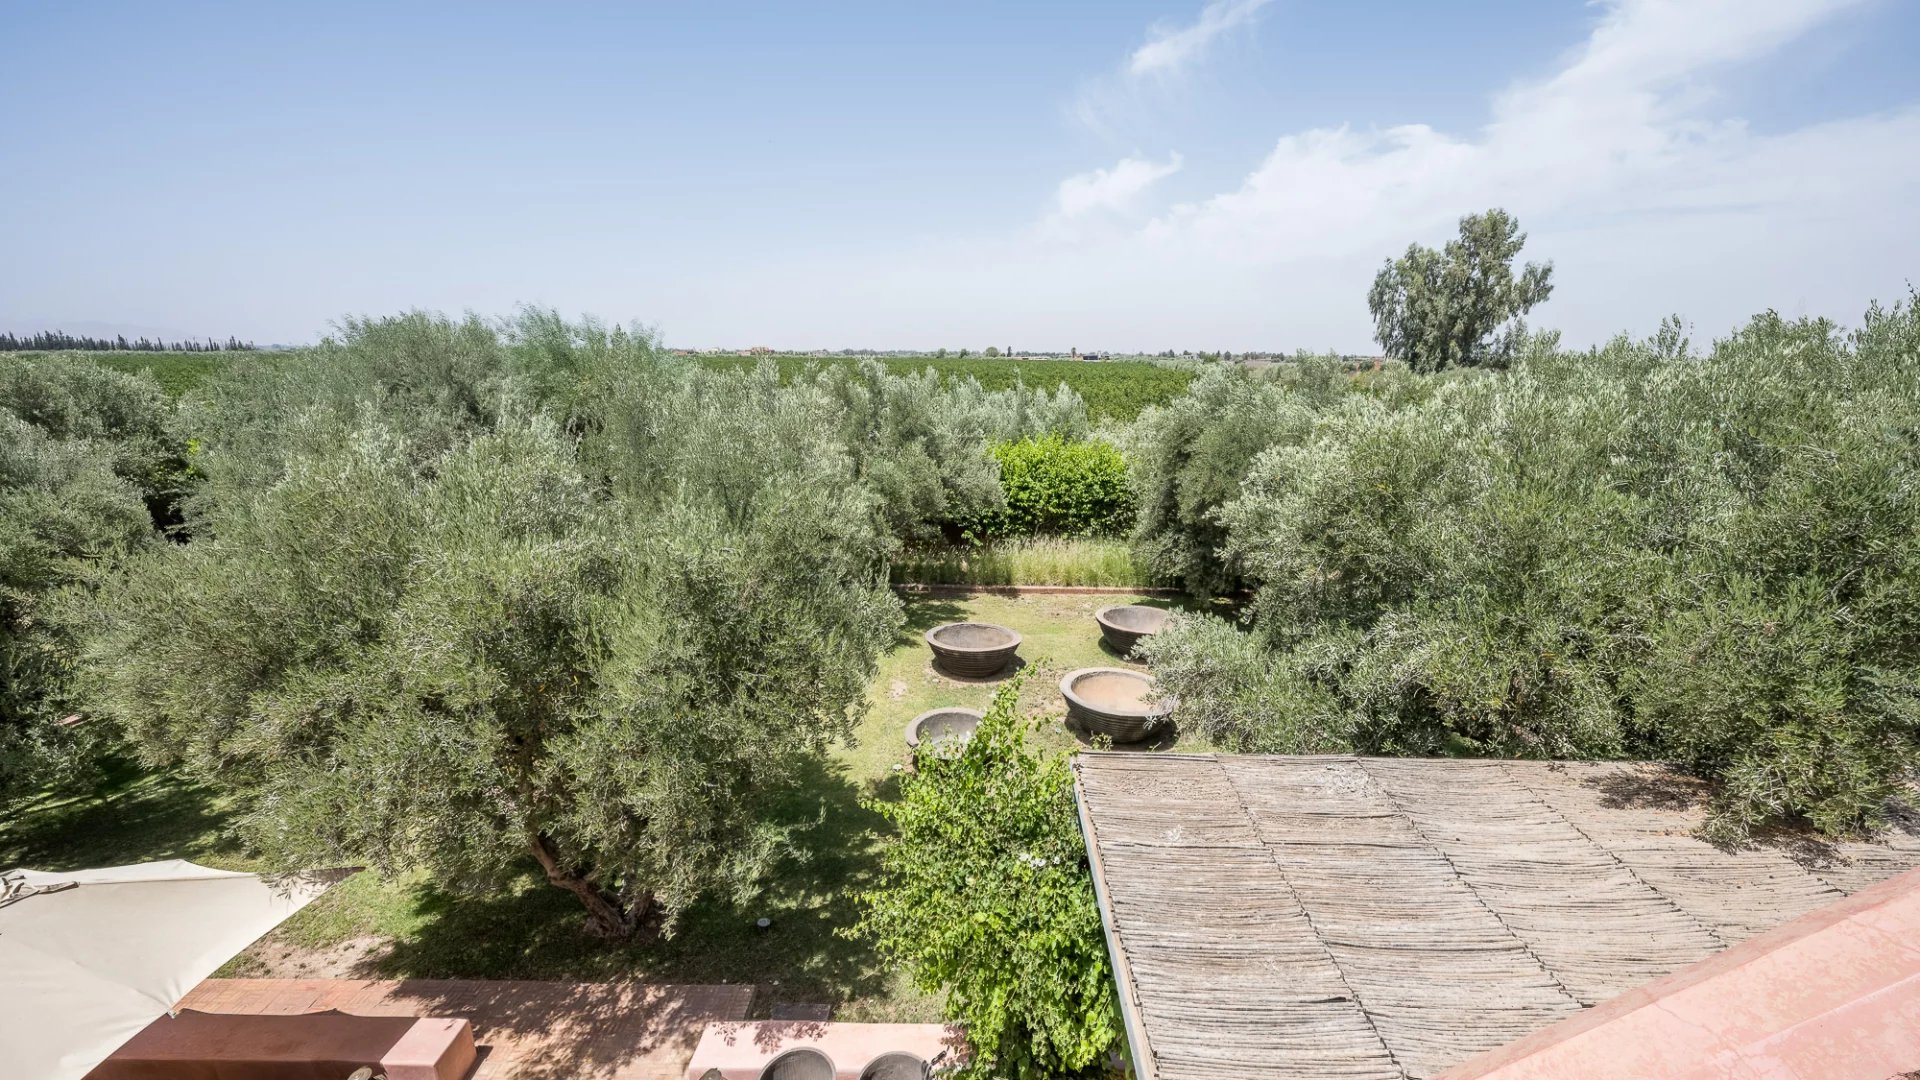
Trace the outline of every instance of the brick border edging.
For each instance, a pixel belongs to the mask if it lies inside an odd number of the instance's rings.
[[[963,595],[982,593],[998,595],[1130,595],[1164,597],[1180,597],[1188,594],[1183,589],[1166,587],[1022,585],[932,584],[906,583],[892,583],[890,587],[904,593],[936,595],[956,594]]]

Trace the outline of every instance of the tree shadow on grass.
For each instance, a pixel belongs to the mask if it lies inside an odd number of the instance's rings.
[[[774,803],[774,822],[796,827],[799,852],[782,859],[757,897],[740,905],[723,898],[703,898],[684,913],[671,936],[654,942],[607,943],[586,935],[582,909],[573,898],[529,872],[510,889],[474,896],[455,894],[430,885],[415,886],[409,898],[420,928],[355,965],[354,974],[371,978],[557,979],[696,984],[757,984],[756,1016],[784,1003],[838,1003],[885,994],[892,972],[866,940],[851,940],[838,933],[859,921],[858,892],[876,884],[885,819],[861,803],[864,797],[891,797],[894,780],[857,784],[842,763],[818,756],[809,763],[809,780]],[[762,917],[771,921],[764,931],[755,924]]]
[[[47,795],[12,809],[0,822],[0,868],[25,867],[50,870],[71,870],[177,858],[231,867],[244,861],[242,849],[231,833],[232,805],[213,789],[164,772],[150,771],[125,758],[111,757],[102,762],[98,781],[90,791],[76,795]]]
[[[905,622],[895,645],[901,645],[919,642],[926,631],[942,624],[966,620],[967,608],[962,597],[951,595],[927,594],[909,594],[902,597]]]

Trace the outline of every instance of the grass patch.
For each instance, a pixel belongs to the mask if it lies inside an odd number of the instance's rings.
[[[1155,584],[1135,562],[1126,543],[1119,540],[1042,537],[1000,541],[969,548],[952,547],[909,550],[893,562],[892,579],[899,584],[996,586],[1013,584],[1147,588]]]
[[[99,781],[91,792],[76,796],[46,796],[16,806],[0,824],[0,868],[27,867],[46,870],[70,870],[177,858],[225,869],[250,869],[254,866],[228,832],[233,801],[210,788],[146,770],[126,758],[110,757],[102,763]]]
[[[167,395],[176,398],[205,381],[211,374],[236,357],[255,354],[230,352],[87,352],[86,356],[98,364],[130,374],[149,371]]]
[[[1062,383],[1074,389],[1086,403],[1093,420],[1132,421],[1145,406],[1164,404],[1183,393],[1195,376],[1197,368],[1137,360],[1095,362],[1063,359],[905,356],[873,357],[895,375],[912,375],[931,368],[945,379],[972,377],[987,391],[1010,389],[1017,383],[1051,392]],[[774,362],[785,380],[827,364],[854,364],[853,358],[828,358],[788,355],[769,357],[723,355],[703,357],[702,362],[714,368],[750,369],[766,359]]]
[[[909,622],[899,645],[883,657],[869,695],[872,704],[858,731],[855,745],[843,751],[860,759],[869,773],[907,762],[903,728],[913,716],[936,707],[957,706],[985,710],[1001,680],[962,680],[950,678],[933,668],[922,634],[938,624],[957,621],[980,621],[1009,626],[1023,635],[1016,664],[1032,671],[1020,694],[1020,710],[1037,724],[1036,746],[1053,750],[1070,750],[1083,745],[1066,730],[1058,682],[1070,670],[1096,666],[1143,667],[1118,657],[1102,643],[1092,614],[1100,607],[1137,602],[1154,606],[1179,606],[1167,600],[1139,596],[1030,594],[1014,596],[914,597],[906,600]]]
[[[910,1022],[939,1019],[940,1000],[916,991],[864,941],[849,941],[835,932],[858,921],[854,895],[874,880],[885,822],[862,802],[892,797],[909,759],[902,732],[911,716],[941,705],[985,708],[997,681],[949,679],[932,668],[921,634],[942,622],[970,620],[1008,624],[1024,635],[1019,660],[1033,670],[1020,702],[1038,728],[1037,745],[1062,752],[1081,745],[1066,729],[1056,683],[1068,669],[1124,663],[1103,647],[1091,614],[1102,605],[1127,602],[1166,603],[1133,596],[908,597],[906,629],[881,661],[869,691],[870,706],[851,739],[820,758],[807,786],[790,794],[780,808],[787,821],[805,826],[808,855],[785,860],[760,896],[742,905],[714,898],[690,908],[671,939],[651,945],[610,946],[586,936],[578,903],[530,871],[496,893],[473,895],[448,891],[423,875],[362,874],[341,884],[222,970],[229,976],[400,978],[406,977],[625,980],[758,984],[760,1009],[787,1002],[833,1002],[838,1020]],[[113,759],[96,789],[83,797],[38,799],[0,823],[0,865],[62,870],[178,857],[232,870],[260,868],[231,836],[233,801],[209,788]],[[773,920],[766,932],[753,926],[760,916]]]

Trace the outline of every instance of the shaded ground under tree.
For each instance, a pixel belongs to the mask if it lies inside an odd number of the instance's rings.
[[[584,934],[581,905],[544,881],[533,864],[507,889],[475,896],[418,877],[381,878],[365,873],[338,887],[225,968],[228,976],[624,980],[690,983],[756,983],[760,1011],[788,1002],[832,1002],[839,1019],[917,1021],[938,1019],[939,1001],[914,991],[876,957],[869,943],[835,933],[858,922],[852,896],[870,883],[879,863],[876,843],[886,823],[862,802],[892,797],[908,757],[901,733],[907,718],[936,705],[983,705],[998,681],[952,680],[930,669],[921,635],[935,624],[968,619],[1007,623],[1023,633],[1022,659],[1036,669],[1023,694],[1023,707],[1044,722],[1039,742],[1063,751],[1079,744],[1058,725],[1058,676],[1073,668],[1117,663],[1100,642],[1092,611],[1131,597],[1045,595],[1016,597],[919,596],[908,600],[906,623],[869,689],[871,705],[852,745],[838,746],[812,764],[810,782],[783,801],[782,820],[803,829],[804,856],[785,860],[761,895],[741,905],[710,898],[691,906],[671,938],[655,944],[610,945]],[[66,869],[179,857],[234,870],[259,867],[231,835],[234,804],[215,790],[117,760],[108,763],[100,786],[88,796],[32,802],[0,826],[0,866]]]

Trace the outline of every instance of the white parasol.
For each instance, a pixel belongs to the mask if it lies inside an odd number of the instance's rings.
[[[161,1014],[167,1013],[200,980],[353,871],[333,870],[272,877],[217,870],[178,860],[69,872],[10,871],[0,875],[0,1046],[6,1047],[7,1075],[55,1080],[78,1080]]]

